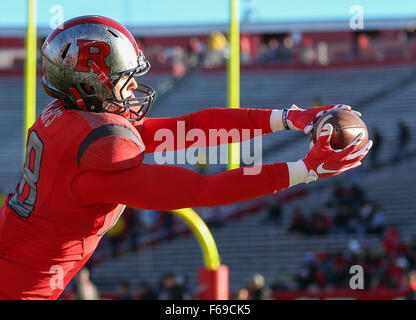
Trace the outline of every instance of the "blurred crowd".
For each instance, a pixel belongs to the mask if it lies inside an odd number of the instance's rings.
[[[335,234],[335,235],[344,234],[355,234],[361,236],[367,234],[376,234],[381,235],[385,231],[386,225],[386,220],[381,207],[379,203],[375,201],[370,201],[366,199],[365,193],[357,184],[348,185],[336,184],[329,199],[324,207],[307,213],[302,212],[301,208],[295,207],[291,214],[291,223],[288,232],[291,234],[316,235]]]
[[[395,144],[393,148],[393,153],[390,159],[386,161],[395,164],[400,162],[404,160],[408,156],[411,151],[409,147],[411,142],[411,138],[412,134],[409,125],[403,120],[398,120],[396,126],[396,133]],[[371,168],[375,169],[384,164],[380,160],[380,151],[383,145],[384,138],[382,132],[379,128],[375,126],[370,133],[373,144],[372,148],[369,154],[370,166]]]
[[[364,289],[369,290],[381,289],[404,290],[416,285],[415,281],[416,267],[416,236],[408,243],[403,240],[395,227],[389,227],[384,234],[380,247],[373,247],[367,243],[356,240],[351,240],[349,244],[349,248],[343,252],[328,253],[326,250],[307,254],[304,262],[292,279],[285,281],[277,280],[272,286],[273,290],[280,291],[306,291],[315,292],[321,290],[342,289],[349,288],[349,283],[351,276],[349,270],[351,266],[356,265],[362,266],[364,271]]]
[[[329,252],[325,250],[306,254],[303,265],[290,277],[283,278],[278,277],[271,281],[269,285],[265,284],[264,277],[258,275],[254,276],[262,279],[257,286],[252,284],[257,282],[252,279],[248,286],[242,286],[236,293],[233,298],[242,300],[255,299],[271,299],[274,293],[302,292],[306,293],[329,292],[337,289],[342,290],[350,288],[350,281],[352,276],[350,270],[351,266],[357,265],[362,267],[364,272],[363,290],[370,291],[387,289],[405,293],[405,299],[416,300],[416,236],[408,243],[403,240],[395,227],[389,227],[383,236],[380,247],[372,247],[369,243],[351,240],[347,250],[340,252]],[[255,292],[262,292],[257,296]]]
[[[313,37],[301,32],[296,32],[273,34],[253,34],[243,31],[240,36],[240,65],[317,65],[324,66],[336,63],[342,63],[354,61],[383,61],[387,59],[410,59],[416,57],[416,26],[410,23],[406,30],[390,34],[382,31],[362,32],[356,32],[349,36],[335,41],[330,35],[327,40],[318,40]],[[146,45],[146,39],[142,39],[143,43],[142,48],[149,60],[155,68],[162,67],[169,67],[175,76],[181,76],[188,70],[200,66],[206,68],[213,68],[224,66],[229,56],[229,46],[227,35],[215,29],[209,36],[197,37],[191,37],[186,45],[180,44],[174,46]]]
[[[188,277],[169,272],[163,275],[160,280],[157,288],[152,287],[147,281],[143,281],[137,284],[133,284],[126,280],[120,281],[115,292],[111,293],[100,293],[96,285],[91,280],[89,267],[87,266],[80,270],[64,291],[60,299],[65,300],[100,300],[104,299],[119,300],[189,300],[195,298],[195,293],[191,291],[188,282]]]

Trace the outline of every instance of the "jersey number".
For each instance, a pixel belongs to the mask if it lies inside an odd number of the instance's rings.
[[[30,217],[30,215],[34,208],[37,197],[37,184],[39,179],[41,162],[44,146],[36,131],[32,131],[28,140],[23,171],[23,176],[18,186],[15,194],[9,199],[9,206],[19,215],[26,218]]]

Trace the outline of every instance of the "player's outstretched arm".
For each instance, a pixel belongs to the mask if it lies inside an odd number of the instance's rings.
[[[271,128],[271,116],[272,110],[265,109],[243,108],[238,109],[222,108],[211,108],[178,117],[164,118],[145,118],[142,124],[135,126],[141,136],[146,147],[146,153],[153,152],[161,142],[157,137],[163,135],[167,132],[173,135],[175,142],[168,151],[178,150],[192,146],[195,147],[212,146],[234,142],[239,142],[251,139],[257,136],[267,134],[273,132]],[[203,133],[207,139],[201,139],[198,143],[190,136],[198,134],[197,130]],[[219,136],[214,139],[208,137]],[[177,142],[179,138],[180,143]]]
[[[201,175],[185,168],[163,165],[140,164],[132,168],[112,172],[92,171],[87,171],[78,175],[73,181],[72,190],[74,196],[89,205],[104,203],[121,203],[129,206],[152,210],[168,210],[188,207],[217,206],[250,199],[273,193],[282,190],[299,183],[309,182],[321,178],[333,176],[345,171],[359,166],[371,147],[371,141],[361,149],[356,149],[361,141],[360,136],[349,146],[341,150],[333,150],[329,144],[333,128],[330,124],[326,124],[323,128],[319,139],[304,159],[295,162],[281,163],[261,166],[261,170],[251,170],[250,173],[256,172],[258,174],[247,174],[247,168],[241,168],[214,175]]]
[[[201,175],[193,171],[179,167],[164,165],[141,164],[131,169],[113,172],[88,171],[79,175],[72,184],[72,190],[75,197],[82,200],[85,204],[114,203],[119,203],[134,207],[151,210],[169,210],[187,207],[215,206],[229,204],[234,202],[246,200],[273,193],[289,187],[288,168],[286,162],[270,165],[263,165],[258,175],[245,175],[244,168],[235,169],[214,175]]]
[[[136,126],[146,146],[146,152],[154,152],[161,142],[160,136],[162,136],[168,132],[172,135],[175,142],[168,146],[168,151],[177,150],[190,147],[196,147],[213,146],[226,143],[241,142],[262,135],[285,129],[297,130],[308,133],[312,130],[313,121],[325,112],[330,110],[337,109],[352,111],[351,107],[342,104],[319,107],[315,107],[307,109],[301,109],[294,105],[288,109],[265,109],[243,108],[238,109],[220,108],[215,108],[207,109],[179,117],[167,118],[145,118],[142,123]],[[196,137],[188,139],[188,133],[195,129],[201,130],[207,138],[217,135],[222,136],[217,139],[203,139],[196,141]],[[164,143],[164,148],[168,145]]]

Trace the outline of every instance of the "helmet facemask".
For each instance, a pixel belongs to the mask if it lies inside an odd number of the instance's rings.
[[[155,97],[155,91],[149,86],[143,84],[136,81],[137,87],[131,90],[138,94],[133,97],[124,97],[123,91],[133,78],[145,75],[150,70],[150,64],[140,52],[138,60],[138,65],[136,68],[119,73],[112,83],[112,98],[106,99],[103,103],[103,111],[105,112],[114,113],[111,109],[110,105],[118,107],[115,113],[119,115],[120,115],[128,111],[135,116],[129,119],[131,121],[139,121],[147,114]],[[127,78],[117,94],[116,92],[118,83],[127,76]]]

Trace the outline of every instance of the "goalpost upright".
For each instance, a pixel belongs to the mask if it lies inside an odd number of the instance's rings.
[[[227,67],[227,82],[228,108],[240,108],[240,41],[239,18],[240,17],[239,10],[239,0],[230,0],[230,11],[229,34],[229,57]],[[240,164],[240,143],[230,143],[228,149],[228,170],[239,168]]]
[[[36,67],[37,59],[37,37],[36,14],[36,0],[27,0],[27,24],[25,46],[26,55],[24,73],[24,112],[23,139],[24,137],[23,146],[23,160],[25,155],[27,134],[28,129],[32,126],[35,121],[36,115],[36,89],[37,65]]]

